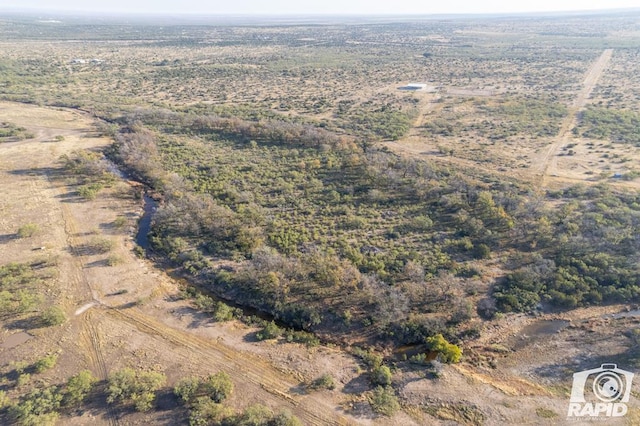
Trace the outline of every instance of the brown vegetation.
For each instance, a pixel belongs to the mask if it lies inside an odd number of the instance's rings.
[[[94,415],[109,423],[171,421],[246,424],[334,424],[348,421],[383,424],[522,422],[563,413],[570,373],[606,361],[637,368],[636,315],[605,317],[616,309],[606,305],[639,301],[639,203],[636,178],[638,120],[634,17],[578,15],[564,19],[514,19],[313,25],[209,26],[106,25],[94,22],[54,25],[11,19],[0,22],[4,99],[48,106],[2,104],[0,179],[8,190],[0,221],[2,325],[16,336],[4,343],[0,416],[11,422],[85,422]],[[149,236],[155,260],[191,281],[182,288],[135,255],[130,226],[140,214],[141,184],[130,188],[110,161],[118,162],[129,179],[141,181],[158,204]],[[425,81],[435,88],[433,92],[397,91],[406,81]],[[319,344],[337,344],[357,358]],[[518,314],[533,312],[543,320]]]

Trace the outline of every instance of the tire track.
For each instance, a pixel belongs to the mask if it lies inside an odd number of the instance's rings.
[[[89,312],[83,317],[83,331],[89,341],[89,345],[92,350],[92,363],[94,364],[94,368],[97,369],[101,379],[106,381],[108,377],[108,371],[101,345],[101,340],[94,322],[93,313]],[[108,423],[113,426],[117,426],[120,424],[117,415],[111,405],[107,403],[106,407],[106,411]]]
[[[61,202],[61,213],[66,239],[66,244],[71,256],[70,261],[72,268],[69,277],[75,287],[76,292],[80,294],[86,294],[100,305],[100,301],[95,298],[94,292],[84,272],[84,264],[77,248],[78,243],[75,236],[78,234],[78,229],[68,206],[63,202]],[[99,379],[105,381],[108,379],[108,370],[101,344],[101,340],[95,325],[95,319],[92,312],[83,312],[81,327],[81,332],[84,336],[85,346],[88,350],[84,352],[88,355],[93,371],[97,373]],[[113,426],[118,426],[120,423],[117,415],[111,405],[107,403],[106,408],[106,417],[109,424]],[[47,173],[46,177],[51,187],[54,187],[51,177]],[[63,191],[59,189],[55,190],[59,195],[63,195]],[[66,185],[60,188],[67,189]]]
[[[5,180],[11,183],[18,182],[25,192],[18,194],[16,202],[22,202],[26,212],[34,205],[39,206],[39,225],[48,228],[45,237],[47,254],[61,259],[56,263],[59,274],[56,281],[62,294],[56,298],[56,303],[62,304],[67,312],[76,302],[76,298],[92,298],[93,291],[85,274],[83,260],[78,256],[77,241],[78,227],[71,208],[64,200],[65,192],[69,190],[68,186],[56,176],[59,165],[56,160],[60,154],[68,153],[79,148],[87,148],[86,140],[80,141],[81,137],[91,131],[90,127],[69,128],[60,123],[67,123],[69,117],[61,118],[56,111],[51,116],[44,113],[44,119],[52,122],[52,126],[42,126],[40,122],[43,112],[56,110],[3,102],[1,108],[10,105],[9,109],[14,113],[16,122],[36,134],[36,137],[2,145],[2,154],[14,159],[11,163],[3,164],[2,172],[14,172],[16,177]],[[108,370],[99,332],[90,313],[75,321],[71,330],[79,351],[75,353],[86,358],[89,367],[94,374],[104,381],[108,376]],[[101,425],[104,421],[110,425],[119,425],[120,423],[112,407],[107,405],[103,421],[96,419]],[[57,134],[66,137],[54,144],[49,144]],[[74,119],[79,114],[72,112]],[[57,128],[56,122],[62,125]],[[43,339],[51,337],[43,335]]]
[[[567,143],[571,138],[573,129],[577,126],[579,119],[579,115],[586,105],[589,98],[602,74],[609,63],[613,53],[613,49],[606,49],[592,65],[585,76],[581,89],[572,103],[570,107],[567,115],[563,121],[554,143],[549,146],[534,170],[534,173],[541,175],[541,185],[545,186],[547,176],[555,172],[557,161],[557,154],[561,147]]]
[[[276,369],[271,365],[248,353],[241,353],[223,344],[192,334],[183,332],[168,326],[142,313],[135,308],[123,309],[110,308],[106,312],[113,317],[132,325],[143,333],[156,336],[177,346],[188,349],[190,353],[196,354],[202,359],[219,366],[233,377],[260,387],[264,390],[278,399],[286,401],[292,408],[305,425],[355,424],[346,418],[335,413],[335,407],[302,397],[292,396],[288,390],[299,384],[290,382],[285,378],[286,374]]]
[[[95,355],[95,363],[99,374],[104,380],[109,376],[101,346],[101,340],[94,323],[93,313],[88,312],[83,319],[84,330],[91,346]]]

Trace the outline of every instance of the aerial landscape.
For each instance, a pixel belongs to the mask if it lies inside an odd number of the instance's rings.
[[[173,15],[18,11],[0,7],[0,425],[471,425],[640,424],[640,365],[640,9],[541,13],[421,15]]]

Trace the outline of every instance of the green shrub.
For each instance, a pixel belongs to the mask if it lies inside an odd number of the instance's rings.
[[[87,200],[94,200],[97,196],[98,192],[104,187],[101,183],[89,183],[91,184],[86,184],[79,187],[77,192],[79,196]]]
[[[283,334],[284,330],[277,325],[272,321],[266,324],[262,330],[256,333],[256,338],[259,340],[264,340],[275,339],[279,337]]]
[[[224,372],[218,372],[218,373],[211,375],[202,383],[203,390],[214,402],[220,403],[230,396],[233,391],[234,386],[229,375]]]
[[[369,402],[374,412],[387,416],[392,416],[401,408],[396,395],[391,387],[387,387],[377,386],[369,397]]]
[[[104,254],[110,252],[114,247],[114,242],[106,238],[94,237],[85,247],[88,254]]]
[[[361,349],[357,348],[354,351],[354,355],[360,357],[366,365],[372,369],[372,370],[378,368],[382,365],[383,360],[382,356],[379,355],[372,351],[365,351]]]
[[[250,406],[240,415],[238,420],[236,424],[239,426],[268,426],[275,415],[271,409],[261,404],[255,404]]]
[[[166,377],[162,373],[136,371],[130,368],[125,368],[110,375],[107,381],[107,402],[111,404],[115,402],[128,403],[133,403],[137,411],[148,411],[152,406],[155,399],[155,393],[166,380]]]
[[[387,386],[391,384],[392,374],[390,368],[387,366],[382,365],[374,368],[371,372],[371,381],[373,385]]]
[[[473,254],[474,258],[479,259],[489,259],[491,256],[491,251],[489,246],[485,244],[477,244],[473,249]]]
[[[114,254],[110,255],[109,255],[106,261],[106,264],[109,266],[115,266],[123,263],[125,261],[124,260],[121,256]]]
[[[198,291],[193,299],[194,306],[198,309],[206,312],[210,312],[214,310],[215,301],[211,297],[199,292]]]
[[[28,223],[18,228],[17,235],[20,238],[26,238],[34,236],[39,230],[39,226],[36,224],[32,223]]]
[[[62,395],[56,385],[42,389],[36,389],[32,391],[21,401],[9,408],[9,416],[16,424],[20,425],[29,426],[54,425],[59,415],[57,411],[60,407],[62,399]]]
[[[225,420],[232,418],[233,412],[231,409],[213,401],[207,397],[198,397],[190,410],[189,419],[189,426],[198,426],[221,425],[226,424]]]
[[[16,383],[18,387],[22,387],[28,384],[31,380],[31,374],[27,373],[20,373],[16,382]]]
[[[232,307],[221,301],[217,301],[214,305],[212,314],[214,321],[219,322],[223,322],[230,321],[234,318],[236,314],[236,310]]]
[[[302,421],[288,411],[284,411],[274,417],[270,422],[269,426],[303,426]]]
[[[62,324],[66,322],[67,318],[66,314],[60,307],[56,306],[51,306],[45,310],[41,315],[41,320],[44,325],[49,326],[57,326]]]
[[[11,401],[7,394],[5,390],[0,390],[0,410],[3,410],[11,405]]]
[[[141,259],[145,257],[145,249],[142,247],[138,245],[136,245],[133,250],[135,256]]]
[[[92,390],[97,380],[89,370],[84,370],[69,378],[65,387],[63,394],[63,401],[65,406],[76,406],[82,403]]]
[[[119,216],[114,220],[113,224],[116,229],[123,229],[128,223],[128,222],[127,218],[123,216]]]
[[[178,382],[174,388],[174,394],[184,403],[188,404],[193,402],[198,395],[199,390],[201,386],[201,380],[196,377],[186,377]]]
[[[54,353],[41,358],[34,364],[34,371],[37,373],[41,373],[48,370],[52,368],[57,364],[58,354]]]
[[[526,312],[535,308],[540,302],[540,294],[544,292],[545,280],[537,273],[529,269],[515,271],[506,276],[503,282],[498,285],[495,290],[493,296],[496,301],[497,309],[503,312]]]
[[[426,339],[426,343],[429,350],[436,352],[440,355],[438,355],[442,362],[449,363],[456,363],[460,361],[462,355],[462,351],[457,345],[449,343],[440,333],[436,335]]]
[[[319,346],[320,342],[319,338],[312,333],[307,332],[303,331],[299,331],[288,329],[285,333],[285,338],[287,342],[292,343],[292,342],[304,344],[309,347],[314,347]]]
[[[429,361],[428,359],[428,355],[424,353],[419,353],[407,358],[410,363],[421,365],[428,365]]]
[[[313,381],[308,387],[315,390],[322,389],[332,390],[336,388],[335,382],[333,378],[329,373],[325,373]]]

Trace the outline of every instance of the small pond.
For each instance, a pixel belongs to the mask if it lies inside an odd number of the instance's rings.
[[[515,337],[515,341],[512,346],[514,350],[519,350],[541,339],[558,332],[567,327],[571,323],[566,320],[540,320],[529,325],[523,328],[518,336]]]

